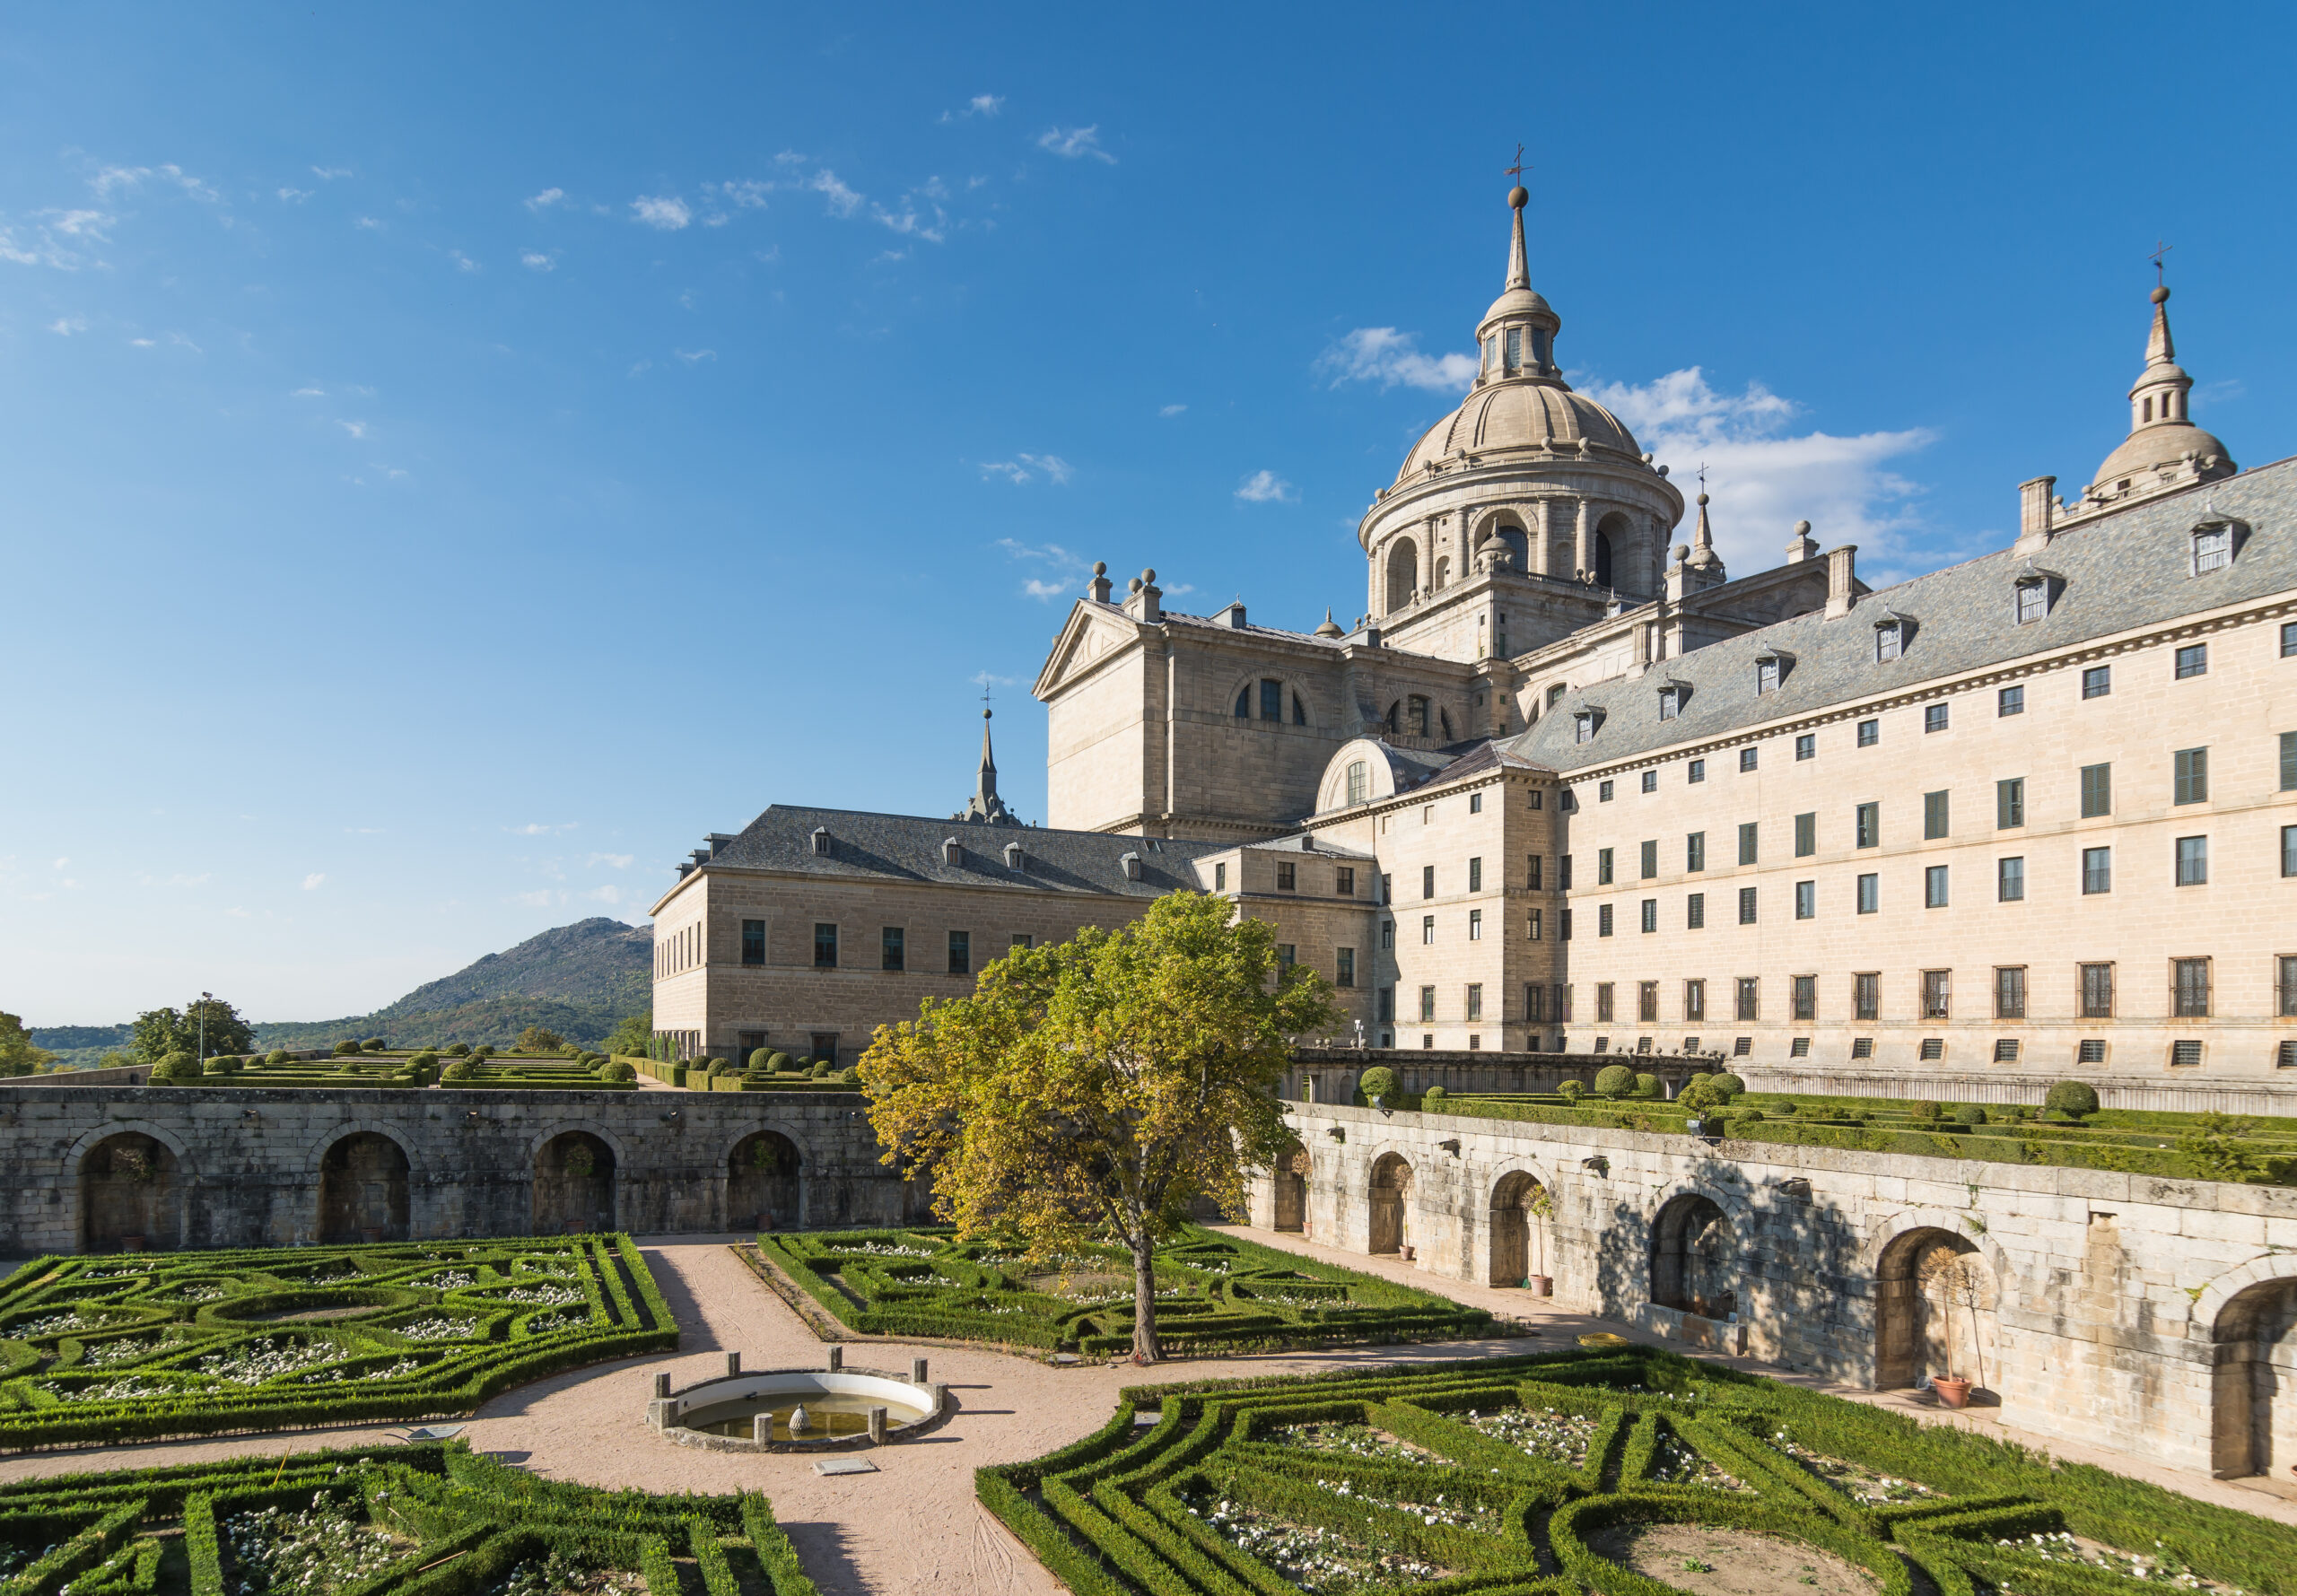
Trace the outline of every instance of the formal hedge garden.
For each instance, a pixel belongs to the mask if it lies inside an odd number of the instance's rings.
[[[261,1430],[462,1415],[509,1387],[578,1365],[677,1347],[678,1330],[635,1245],[624,1235],[39,1258],[0,1286],[0,1449],[112,1443],[223,1431]]]
[[[977,1470],[978,1496],[1076,1596],[1332,1596],[1387,1590],[1622,1596],[1813,1587],[1894,1596],[2110,1596],[2144,1583],[2270,1596],[2297,1592],[2297,1529],[1964,1432],[1642,1347],[1256,1382],[1133,1388],[1101,1431],[1040,1460]]]
[[[432,1442],[379,1449],[248,1457],[219,1462],[60,1476],[0,1486],[0,1574],[12,1596],[633,1596],[690,1590],[703,1596],[813,1596],[814,1589],[763,1496],[661,1496],[599,1490],[547,1480],[471,1453],[461,1442]]]
[[[275,1051],[266,1055],[220,1055],[198,1061],[188,1054],[170,1055],[153,1068],[150,1085],[201,1087],[249,1087],[401,1088],[440,1087],[634,1090],[637,1071],[628,1063],[588,1051],[565,1057],[505,1056],[485,1045],[475,1049],[459,1044],[448,1050],[422,1049],[400,1054],[366,1050],[327,1055]]]
[[[1718,1094],[1712,1103],[1691,1100],[1699,1075],[1675,1102],[1659,1097],[1656,1077],[1609,1065],[1594,1077],[1599,1089],[1566,1080],[1558,1093],[1449,1093],[1441,1087],[1390,1096],[1388,1107],[1487,1119],[1711,1137],[1791,1147],[1820,1147],[1943,1158],[2100,1169],[2178,1179],[2297,1186],[2297,1123],[2286,1119],[2098,1109],[2094,1089],[2081,1082],[2059,1082],[2044,1107],[1803,1095]]]
[[[757,1248],[795,1286],[844,1326],[859,1333],[972,1340],[1092,1356],[1128,1350],[1132,1343],[1135,1290],[1130,1253],[1112,1245],[1044,1262],[1028,1263],[1013,1246],[985,1241],[961,1242],[947,1230],[907,1229],[762,1234]],[[1489,1333],[1491,1315],[1434,1295],[1192,1226],[1156,1254],[1157,1333],[1167,1352],[1184,1355],[1353,1343],[1463,1339]]]

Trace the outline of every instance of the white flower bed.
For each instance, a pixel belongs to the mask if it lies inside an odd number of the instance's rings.
[[[27,1339],[82,1330],[103,1328],[108,1321],[102,1317],[90,1317],[75,1310],[70,1313],[53,1315],[15,1327],[8,1333],[14,1339]]]
[[[479,1333],[483,1321],[476,1318],[434,1317],[398,1326],[398,1333],[410,1339],[420,1340],[445,1340],[467,1339]]]
[[[408,1356],[387,1366],[354,1372],[337,1367],[303,1376],[299,1383],[306,1385],[327,1385],[348,1382],[389,1380],[418,1372],[424,1366],[422,1358]]]
[[[2043,1562],[2075,1565],[2134,1580],[2186,1589],[2217,1592],[2221,1596],[2247,1596],[2240,1587],[2206,1580],[2191,1573],[2180,1560],[2162,1548],[2151,1557],[2075,1538],[2070,1533],[2062,1531],[1996,1540],[1999,1548],[2032,1557]]]
[[[447,1270],[417,1282],[418,1286],[446,1291],[458,1290],[472,1286],[476,1278],[474,1272],[467,1270]]]
[[[224,1287],[217,1285],[202,1283],[186,1286],[178,1294],[184,1301],[195,1303],[207,1302],[221,1298],[227,1295]]]
[[[841,1245],[837,1250],[842,1252],[913,1259],[929,1259],[934,1256],[934,1250],[908,1247],[898,1244],[872,1242],[856,1244]]]
[[[322,1341],[299,1342],[288,1339],[249,1343],[229,1352],[200,1359],[198,1372],[236,1384],[249,1385],[338,1359],[343,1355],[333,1344]]]
[[[119,1400],[179,1395],[185,1389],[181,1386],[130,1375],[102,1385],[89,1385],[74,1388],[62,1388],[50,1384],[43,1388],[65,1401],[90,1401]]]
[[[575,1328],[587,1322],[588,1314],[573,1313],[561,1313],[554,1314],[538,1315],[529,1318],[526,1324],[525,1333],[530,1336],[543,1336]]]
[[[1201,1518],[1226,1540],[1276,1567],[1287,1578],[1314,1596],[1339,1596],[1356,1590],[1385,1587],[1442,1577],[1446,1571],[1426,1561],[1400,1553],[1381,1553],[1323,1527],[1297,1525],[1269,1517],[1242,1504],[1225,1498],[1192,1506]]]
[[[1466,1421],[1476,1430],[1518,1448],[1528,1455],[1575,1470],[1583,1466],[1598,1421],[1592,1417],[1562,1414],[1548,1408],[1536,1413],[1520,1408],[1503,1408],[1489,1416],[1472,1409]]]
[[[231,1515],[219,1526],[232,1573],[225,1586],[231,1596],[261,1596],[262,1592],[317,1596],[377,1574],[405,1554],[388,1538],[365,1529],[323,1493],[315,1493],[310,1508],[298,1513],[273,1508]]]
[[[174,1349],[184,1344],[181,1336],[171,1335],[162,1339],[129,1338],[94,1345],[86,1348],[82,1361],[88,1367],[103,1367],[125,1363],[149,1354]]]
[[[1751,1488],[1696,1452],[1673,1435],[1665,1435],[1655,1449],[1651,1480],[1656,1484],[1682,1485],[1742,1494],[1752,1494]]]
[[[583,1294],[580,1289],[572,1286],[535,1286],[511,1288],[505,1295],[506,1300],[524,1305],[546,1306],[565,1305],[583,1300]]]

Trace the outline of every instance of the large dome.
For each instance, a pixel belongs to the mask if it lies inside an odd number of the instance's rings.
[[[1460,407],[1426,432],[1406,457],[1396,480],[1400,485],[1430,464],[1462,452],[1521,450],[1559,445],[1576,452],[1582,444],[1616,451],[1639,460],[1641,449],[1629,429],[1601,404],[1553,382],[1517,380],[1489,384],[1472,392]]]

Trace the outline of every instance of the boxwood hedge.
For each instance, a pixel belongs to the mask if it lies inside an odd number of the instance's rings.
[[[819,1306],[857,1333],[975,1340],[1094,1355],[1130,1349],[1134,1307],[1131,1255],[1120,1247],[1102,1247],[1044,1268],[1028,1267],[1010,1247],[991,1241],[962,1242],[947,1230],[910,1229],[765,1234],[758,1239],[759,1252]],[[1176,1353],[1463,1338],[1488,1333],[1492,1316],[1437,1295],[1192,1226],[1156,1254],[1159,1339]]]
[[[265,1430],[465,1414],[508,1387],[584,1364],[677,1347],[678,1329],[633,1243],[622,1234],[515,1240],[39,1258],[0,1283],[0,1449],[111,1443],[223,1431]]]
[[[1416,1583],[1425,1592],[1524,1592],[1548,1596],[1667,1596],[1673,1587],[1608,1557],[1603,1531],[1652,1524],[1710,1525],[1825,1551],[1865,1570],[1886,1596],[2017,1591],[2023,1596],[2111,1596],[2139,1578],[2190,1589],[2200,1580],[2268,1596],[2297,1593],[2297,1528],[2210,1504],[2091,1467],[2060,1463],[2013,1445],[1651,1349],[1625,1348],[1304,1377],[1133,1388],[1102,1430],[1044,1459],[977,1470],[978,1496],[1079,1596],[1293,1596],[1301,1588]]]
[[[6,1583],[11,1596],[162,1596],[162,1591],[211,1596],[264,1588],[260,1574],[241,1559],[278,1527],[258,1516],[268,1512],[323,1516],[345,1525],[377,1569],[363,1575],[340,1560],[288,1588],[314,1596],[480,1596],[500,1589],[526,1566],[553,1562],[557,1572],[617,1570],[638,1574],[652,1592],[680,1592],[678,1558],[692,1557],[702,1596],[815,1596],[765,1498],[614,1492],[547,1480],[471,1453],[460,1441],[59,1476],[0,1487],[0,1554],[13,1564]],[[179,1530],[185,1570],[163,1575],[162,1557]]]

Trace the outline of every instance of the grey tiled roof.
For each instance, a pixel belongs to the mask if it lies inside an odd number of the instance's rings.
[[[1506,746],[1525,757],[1565,772],[1727,736],[1743,728],[1875,695],[1919,689],[1922,684],[2249,600],[2297,589],[2297,460],[2280,462],[2111,514],[2065,533],[2032,557],[2005,550],[1874,591],[1838,620],[1810,613],[1657,663],[1638,678],[1615,678],[1568,694]],[[2198,578],[2191,574],[2191,532],[2212,516],[2248,524],[2232,566]],[[2062,579],[2048,616],[2024,626],[2013,620],[2014,584],[2031,566]],[[1874,623],[1891,612],[1913,621],[1901,658],[1883,663],[1874,659]],[[1773,650],[1789,657],[1778,688],[1758,695],[1756,660]],[[1690,686],[1690,695],[1675,720],[1659,720],[1659,691],[1672,681]],[[1589,706],[1604,715],[1591,742],[1575,743],[1574,712]]]
[[[733,840],[719,844],[704,869],[722,864],[847,879],[999,886],[1014,890],[1150,898],[1197,884],[1189,866],[1196,859],[1223,850],[1231,844],[1143,838],[1136,835],[981,825],[925,817],[780,805],[770,807]],[[1141,858],[1141,879],[1127,880],[1121,860],[1128,851]],[[1019,872],[1006,868],[1004,849],[1017,842],[1026,858]],[[941,843],[953,836],[963,845],[959,863],[944,862]],[[814,853],[811,833],[825,827],[832,842],[827,855]]]
[[[1252,850],[1320,856],[1345,859],[1372,860],[1376,857],[1374,853],[1334,842],[1327,839],[1316,837],[1314,833],[1296,832],[1288,835],[1245,843],[1243,847]],[[1306,849],[1302,846],[1304,838],[1314,839],[1314,846]]]

